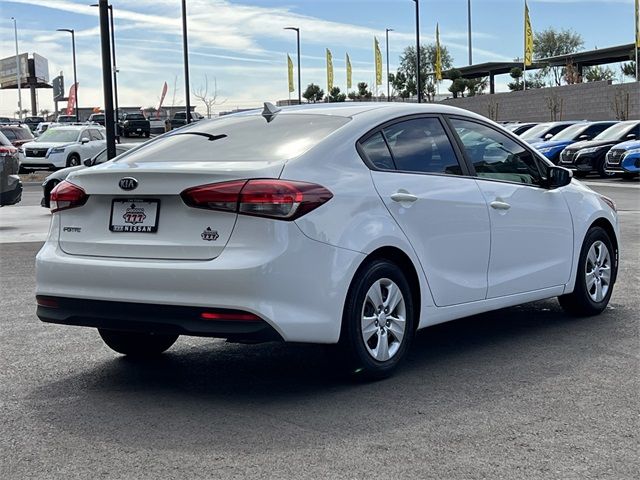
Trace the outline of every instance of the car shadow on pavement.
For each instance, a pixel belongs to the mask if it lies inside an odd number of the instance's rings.
[[[419,331],[407,361],[394,377],[378,382],[361,382],[339,375],[330,353],[322,346],[272,344],[250,345],[227,344],[217,340],[197,343],[182,340],[156,361],[136,362],[114,355],[105,360],[102,354],[67,377],[36,388],[27,399],[34,414],[53,427],[90,440],[113,442],[125,447],[158,448],[194,452],[212,450],[233,453],[241,451],[275,451],[293,449],[302,443],[344,440],[361,435],[392,430],[412,422],[437,422],[440,418],[474,410],[487,411],[496,408],[496,399],[509,398],[517,412],[519,403],[530,401],[532,393],[547,383],[582,375],[604,348],[616,317],[609,311],[598,317],[578,319],[565,316],[554,299],[484,314]]]

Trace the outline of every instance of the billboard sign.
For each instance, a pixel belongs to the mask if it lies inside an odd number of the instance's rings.
[[[0,60],[0,88],[16,87],[17,83],[17,79],[16,58],[15,55]],[[18,55],[21,80],[23,83],[28,76],[28,54],[26,53]]]
[[[45,57],[41,56],[36,53],[33,53],[34,69],[34,75],[38,83],[49,83],[49,70],[48,61]]]
[[[64,99],[64,77],[61,75],[54,78],[52,82],[53,90],[53,101],[60,101]]]

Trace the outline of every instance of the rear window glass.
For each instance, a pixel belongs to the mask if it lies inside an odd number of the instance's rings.
[[[275,116],[270,123],[260,115],[229,116],[213,120],[203,120],[163,136],[124,156],[123,161],[173,162],[178,161],[188,162],[192,161],[227,162],[258,161],[275,162],[294,158],[307,151],[333,132],[347,123],[351,119],[344,117],[307,114],[281,114]]]
[[[141,114],[128,114],[124,117],[128,120],[145,120],[146,118]]]

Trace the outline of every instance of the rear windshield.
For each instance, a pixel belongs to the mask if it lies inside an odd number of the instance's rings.
[[[230,116],[212,120],[204,120],[161,137],[122,157],[126,161],[172,162],[179,161],[188,162],[192,161],[225,162],[260,161],[274,162],[291,159],[307,151],[333,132],[347,123],[350,119],[345,117],[307,114],[283,114],[275,116],[270,123],[261,115],[239,116]]]
[[[127,114],[125,118],[128,120],[145,120],[146,118],[141,114]]]

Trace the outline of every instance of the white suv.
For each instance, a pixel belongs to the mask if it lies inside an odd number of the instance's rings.
[[[62,126],[54,128],[50,128],[34,141],[23,145],[20,152],[20,160],[21,170],[30,169],[44,169],[61,168],[80,165],[82,161],[93,156],[106,147],[105,130],[101,125],[75,125],[73,126]]]

